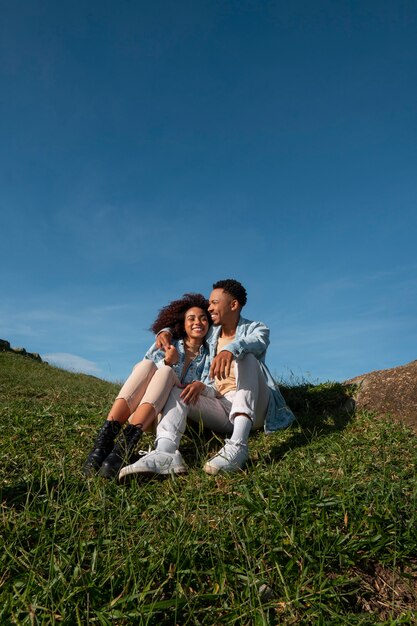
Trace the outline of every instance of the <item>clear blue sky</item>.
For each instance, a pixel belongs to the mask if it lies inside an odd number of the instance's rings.
[[[160,307],[189,290],[209,294],[213,281],[234,276],[243,282],[250,294],[245,316],[263,321],[272,329],[267,361],[277,378],[302,377],[312,380],[343,380],[360,373],[399,365],[417,358],[417,242],[417,4],[414,0],[170,1],[84,1],[19,0],[1,3],[0,38],[1,87],[0,92],[0,337],[40,354],[50,362],[121,382],[153,341],[148,329]]]

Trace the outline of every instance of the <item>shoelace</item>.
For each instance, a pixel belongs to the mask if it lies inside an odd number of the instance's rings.
[[[136,454],[139,456],[144,456],[152,452],[152,448],[150,444],[147,451],[142,449],[137,451]]]

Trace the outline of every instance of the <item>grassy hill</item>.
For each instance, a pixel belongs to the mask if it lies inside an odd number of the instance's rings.
[[[0,478],[1,510],[0,624],[144,624],[154,625],[375,624],[417,624],[417,534],[416,437],[403,426],[362,414],[354,417],[340,410],[344,397],[340,385],[303,385],[285,391],[300,420],[291,429],[271,435],[257,434],[250,439],[251,461],[245,472],[225,477],[209,477],[200,470],[209,451],[221,445],[215,437],[190,431],[183,444],[184,457],[191,469],[188,476],[123,485],[97,478],[84,480],[80,470],[98,425],[102,422],[119,387],[89,376],[72,374],[10,353],[0,353],[0,397],[1,451]],[[141,447],[153,442],[149,434]]]

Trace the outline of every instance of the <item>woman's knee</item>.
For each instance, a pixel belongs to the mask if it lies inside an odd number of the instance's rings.
[[[162,376],[162,374],[168,377],[175,377],[176,375],[174,371],[171,367],[167,365],[163,365],[158,369],[158,373],[160,372]]]
[[[176,373],[171,367],[167,365],[163,365],[155,371],[154,377],[155,381],[158,381],[165,386],[169,386],[173,387],[181,384]]]
[[[143,360],[135,364],[132,370],[132,373],[139,369],[143,370],[144,373],[151,373],[151,372],[156,370],[157,368],[155,364],[152,360],[147,359],[143,359]]]

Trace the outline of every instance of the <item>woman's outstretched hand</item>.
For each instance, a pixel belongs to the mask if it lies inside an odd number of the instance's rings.
[[[164,361],[166,365],[171,366],[179,362],[179,355],[177,350],[173,345],[169,345],[165,350],[165,356]]]
[[[205,386],[201,381],[195,381],[190,384],[186,385],[181,394],[180,393],[180,397],[184,402],[185,404],[189,404],[194,405],[198,400],[201,394],[204,390]]]

